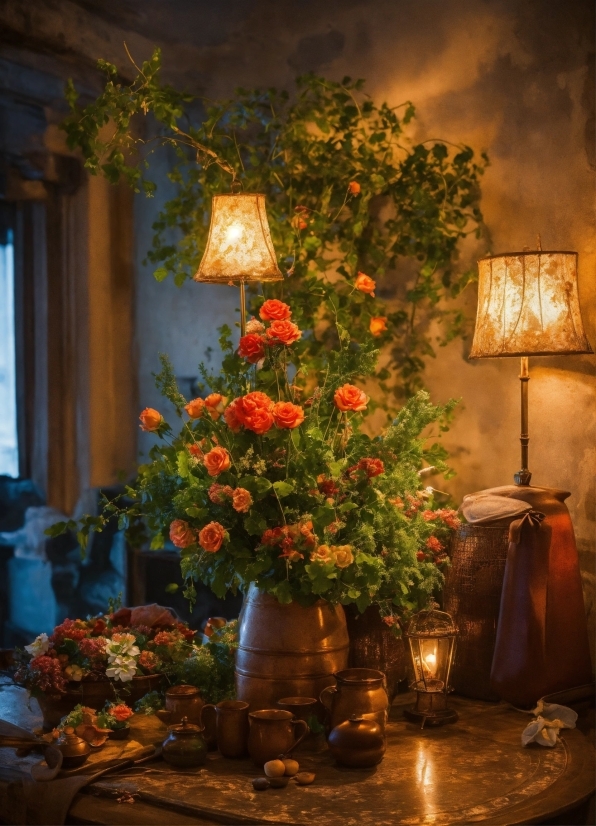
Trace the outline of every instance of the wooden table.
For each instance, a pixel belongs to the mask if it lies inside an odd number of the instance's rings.
[[[343,769],[335,765],[328,751],[296,753],[303,769],[316,772],[315,784],[301,788],[292,783],[285,789],[254,792],[250,780],[261,773],[247,760],[231,761],[211,752],[206,766],[197,772],[178,772],[161,762],[102,779],[76,795],[66,823],[103,824],[257,824],[369,826],[408,826],[465,824],[594,823],[589,801],[594,791],[594,751],[590,738],[577,729],[563,732],[560,743],[553,749],[536,746],[522,748],[519,734],[531,718],[503,704],[480,703],[455,697],[451,700],[461,717],[457,724],[422,731],[402,718],[401,708],[410,698],[403,694],[392,709],[385,760],[376,768],[367,770]],[[41,721],[34,701],[28,711],[25,692],[11,687],[0,692],[0,717],[33,729]],[[136,718],[132,734],[139,742],[147,743],[163,737],[156,718]],[[0,764],[27,770],[31,758],[17,760],[13,751],[0,748]],[[0,813],[10,811],[7,785],[0,783]]]

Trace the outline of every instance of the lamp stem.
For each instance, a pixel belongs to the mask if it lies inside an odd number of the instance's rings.
[[[517,485],[529,485],[532,475],[528,468],[529,439],[528,412],[528,383],[530,379],[529,373],[528,356],[521,356],[520,380],[521,398],[521,432],[520,436],[521,450],[521,470],[514,474],[514,480]]]
[[[244,337],[246,334],[246,312],[245,289],[245,283],[242,279],[240,282],[240,329],[241,337]]]

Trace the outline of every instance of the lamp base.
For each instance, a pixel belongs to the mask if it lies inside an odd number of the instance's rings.
[[[430,712],[419,711],[415,705],[404,708],[403,714],[405,718],[411,722],[420,723],[421,730],[426,726],[437,727],[445,724],[457,722],[458,718],[457,712],[450,708],[446,708],[442,711]]]
[[[419,722],[421,729],[426,725],[431,726],[439,726],[448,723],[456,722],[458,718],[458,713],[447,707],[447,694],[443,691],[422,691],[416,690],[416,703],[415,705],[404,708],[404,717],[413,722]]]
[[[531,481],[532,474],[528,469],[523,469],[514,474],[514,481],[517,486],[529,486]]]

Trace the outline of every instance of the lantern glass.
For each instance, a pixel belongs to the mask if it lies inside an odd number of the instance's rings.
[[[449,688],[449,677],[454,653],[457,630],[449,614],[435,609],[420,612],[412,618],[407,632],[414,673],[414,688],[419,691],[448,693]]]
[[[261,194],[247,193],[219,195],[213,197],[211,220],[207,245],[198,270],[194,278],[198,281],[228,283],[232,281],[252,282],[275,281],[282,280],[282,275],[278,267],[270,233],[265,207],[265,196]]]

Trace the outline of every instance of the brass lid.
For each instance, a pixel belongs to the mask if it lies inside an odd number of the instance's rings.
[[[183,736],[200,734],[204,731],[204,727],[188,722],[188,717],[184,716],[180,723],[168,727],[168,731],[174,732],[177,735],[181,735]]]

